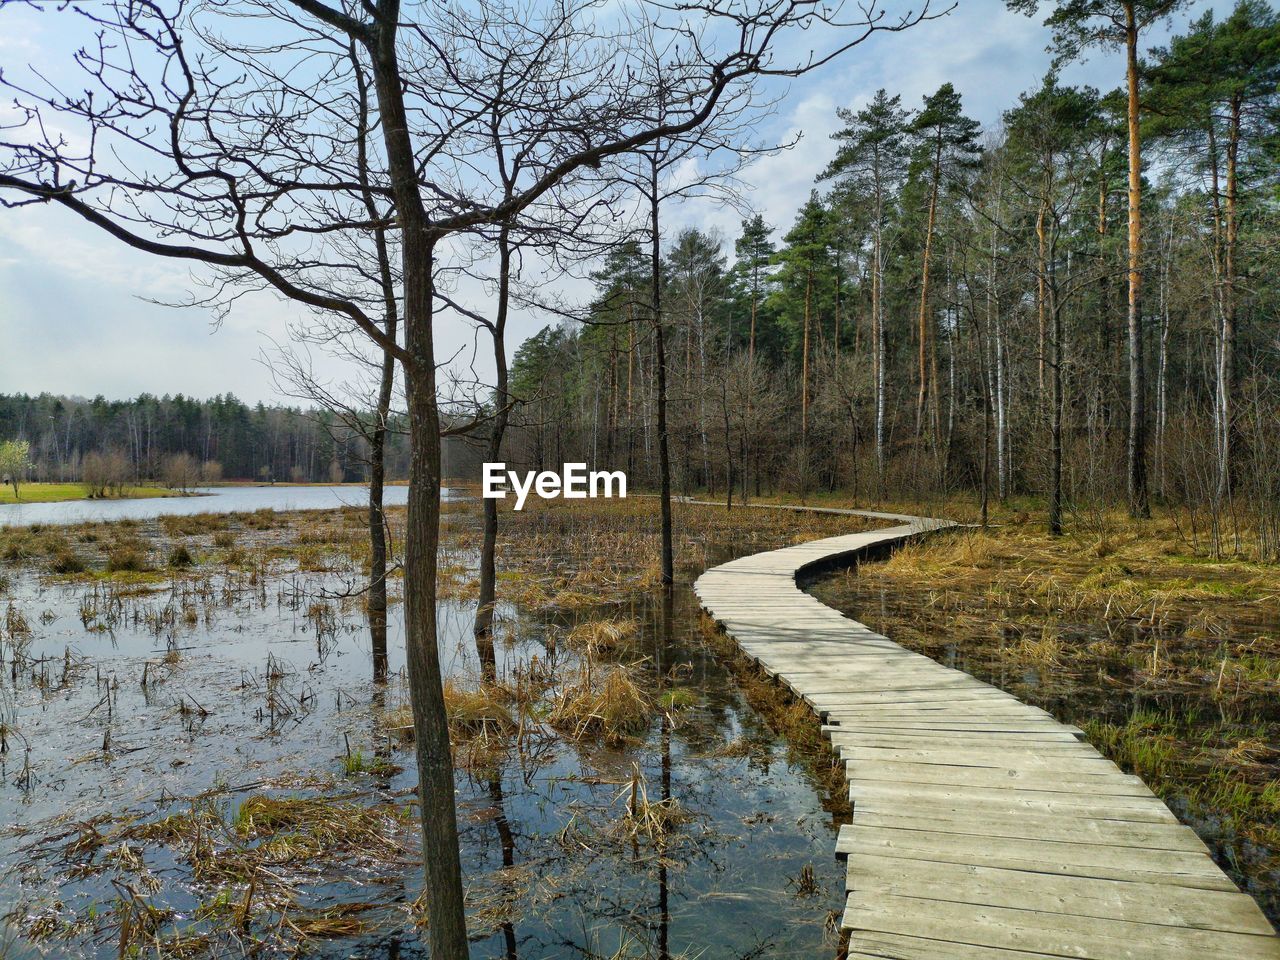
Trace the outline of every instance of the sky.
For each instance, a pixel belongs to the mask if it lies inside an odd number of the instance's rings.
[[[279,402],[285,399],[262,357],[287,336],[289,324],[303,318],[298,308],[263,292],[241,299],[219,325],[207,310],[162,305],[181,301],[194,285],[188,267],[135,252],[60,209],[40,207],[0,211],[0,392],[50,393],[119,399],[143,392],[206,397],[229,392],[247,401]],[[837,107],[859,108],[882,86],[912,108],[947,80],[961,93],[966,112],[990,128],[1021,92],[1035,87],[1050,64],[1044,20],[1007,12],[1003,0],[959,0],[948,15],[897,34],[878,34],[826,67],[769,93],[782,95],[772,115],[764,120],[756,139],[777,143],[802,137],[796,148],[757,160],[741,177],[749,187],[745,200],[783,235],[833,154]],[[53,32],[53,21],[30,10],[0,10],[0,67],[8,71],[29,64],[52,64],[68,57],[67,40]],[[729,254],[740,223],[739,212],[693,199],[664,212],[669,235],[688,225],[719,234]],[[1063,81],[1110,90],[1123,82],[1123,60],[1117,53],[1097,53],[1063,71]],[[437,326],[438,357],[478,355],[476,369],[484,376],[493,368],[469,324],[453,320]],[[546,317],[519,312],[510,320],[509,349],[551,321]],[[319,379],[341,383],[355,374],[341,362],[317,356],[315,362]],[[565,277],[557,282],[566,297],[585,298],[591,290],[584,280]],[[1200,2],[1188,6],[1173,20],[1172,29],[1180,33],[1189,20],[1215,4]],[[475,307],[486,308],[485,293],[479,287],[461,291]],[[1168,29],[1151,32],[1151,44],[1167,39]]]

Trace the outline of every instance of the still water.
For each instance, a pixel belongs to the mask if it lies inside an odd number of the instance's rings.
[[[391,609],[391,684],[374,684],[357,571],[307,572],[282,559],[269,568],[205,564],[151,583],[130,584],[55,578],[11,564],[3,604],[17,621],[0,641],[0,724],[8,750],[0,752],[0,943],[3,957],[119,957],[123,918],[174,956],[239,956],[242,942],[313,958],[422,958],[427,948],[410,906],[421,893],[412,745],[388,735],[405,703],[402,605]],[[802,758],[750,706],[721,655],[706,644],[689,582],[698,570],[684,570],[675,594],[641,591],[625,603],[578,610],[533,611],[502,603],[495,669],[511,685],[547,684],[546,703],[581,664],[565,639],[579,623],[606,616],[635,622],[637,636],[624,657],[654,708],[646,727],[621,744],[571,737],[539,719],[545,707],[535,706],[521,731],[487,753],[459,747],[456,787],[474,958],[784,958],[835,955],[829,924],[843,906],[844,877],[831,852],[841,818]],[[401,811],[388,828],[397,856],[330,849],[300,826],[257,839],[246,828],[246,811],[265,800],[314,801]],[[471,687],[482,671],[472,636],[473,603],[442,600],[437,611],[442,668],[451,680]],[[636,794],[670,820],[663,831],[636,830],[626,811]],[[228,872],[248,857],[264,872],[248,886]],[[211,558],[221,549],[202,533],[191,549]],[[261,489],[280,505],[300,488]],[[318,494],[356,499],[360,490],[320,488]],[[137,501],[151,509],[209,499]],[[252,551],[258,532],[238,530],[240,548]],[[470,569],[477,558],[466,548],[449,561]],[[380,763],[369,773],[352,769],[352,756]]]
[[[367,488],[361,485],[295,485],[283,486],[264,485],[196,488],[190,496],[129,499],[86,500],[6,505],[0,506],[0,526],[18,526],[34,524],[61,524],[128,519],[151,519],[161,516],[251,512],[262,509],[285,510],[335,509],[344,506],[358,506],[367,502]],[[407,498],[408,486],[397,485],[385,487],[384,501],[387,506],[405,505]],[[446,489],[442,496],[450,498]]]

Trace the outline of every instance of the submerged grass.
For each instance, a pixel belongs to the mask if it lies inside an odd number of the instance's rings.
[[[618,665],[594,666],[588,661],[580,665],[576,674],[563,679],[551,703],[547,719],[550,725],[574,740],[598,739],[611,746],[619,746],[648,728],[653,716],[654,702],[635,677],[635,667]]]
[[[349,898],[315,897],[331,883],[340,890],[354,869],[374,879],[382,872],[394,877],[413,853],[412,810],[400,804],[353,794],[333,796],[254,792],[232,805],[220,789],[192,798],[186,808],[150,820],[137,813],[106,814],[71,828],[71,842],[58,846],[65,833],[36,842],[33,862],[57,871],[61,882],[92,877],[110,885],[118,895],[105,911],[92,906],[83,914],[68,913],[63,903],[21,902],[6,915],[6,921],[34,942],[111,938],[120,956],[201,957],[218,956],[228,942],[239,942],[247,952],[300,955],[314,939],[355,935],[367,927],[365,915],[378,910],[371,923],[394,922],[396,910]],[[176,860],[189,868],[199,906],[189,911],[174,911],[160,895],[160,866]]]
[[[610,603],[620,603],[661,584],[661,539],[656,499],[639,497],[626,499],[593,501],[588,510],[575,501],[532,501],[521,511],[505,510],[501,516],[499,547],[499,597],[531,610],[579,611]],[[701,570],[727,555],[753,552],[866,529],[880,522],[857,517],[700,505],[675,502],[674,547],[676,568]]]

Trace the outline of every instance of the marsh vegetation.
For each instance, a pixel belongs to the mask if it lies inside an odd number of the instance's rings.
[[[327,512],[170,516],[151,521],[0,530],[7,571],[2,590],[5,697],[0,761],[9,828],[2,834],[6,926],[20,954],[199,957],[266,950],[337,956],[419,956],[424,908],[408,694],[403,674],[398,571],[392,574],[390,682],[374,683],[362,594],[369,548],[362,509]],[[579,506],[544,504],[505,517],[493,644],[477,646],[472,633],[478,507],[472,501],[448,505],[442,551],[441,652],[455,764],[469,924],[475,956],[786,956],[836,951],[831,919],[843,903],[843,878],[829,851],[847,805],[810,713],[753,672],[697,613],[691,593],[659,590],[651,502],[638,499]],[[680,579],[733,555],[860,528],[856,518],[744,514],[680,505]],[[389,510],[394,558],[405,514]]]

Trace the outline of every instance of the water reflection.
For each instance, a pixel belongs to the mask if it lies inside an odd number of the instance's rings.
[[[457,773],[464,869],[474,902],[475,957],[612,956],[621,946],[635,957],[785,957],[829,954],[821,917],[842,904],[843,878],[832,856],[834,831],[820,786],[751,708],[701,634],[694,600],[686,584],[617,606],[551,614],[499,607],[500,630],[476,647],[471,603],[440,604],[442,667],[454,678],[506,677],[533,659],[564,670],[576,655],[561,639],[579,620],[631,616],[641,623],[634,669],[656,708],[647,731],[620,747],[570,740],[541,725],[521,743]],[[13,896],[57,890],[63,915],[90,916],[114,889],[99,847],[63,861],[67,825],[128,812],[144,823],[183,813],[201,791],[219,790],[230,826],[243,799],[256,794],[342,797],[402,805],[415,783],[411,751],[387,720],[404,706],[402,616],[397,606],[389,616],[390,684],[374,683],[364,606],[340,575],[291,575],[269,580],[245,572],[221,571],[134,593],[96,584],[60,584],[18,572],[10,592],[33,626],[19,653],[5,651],[6,728],[31,744],[29,783],[22,787],[22,757],[14,746],[0,786],[0,816],[23,833],[0,836],[0,856]],[[300,897],[359,913],[361,932],[310,941],[304,953],[315,956],[418,957],[426,950],[405,910],[420,895],[420,866],[409,859],[371,865],[360,875],[310,878]],[[188,918],[216,893],[193,882],[182,848],[160,845],[143,853],[160,885],[151,902]],[[643,784],[651,803],[678,812],[663,831],[642,835],[624,822],[632,783]],[[59,946],[59,955],[115,957],[115,941],[101,936]],[[826,899],[797,899],[788,883],[808,865],[815,866]],[[94,828],[110,835],[109,819]]]

